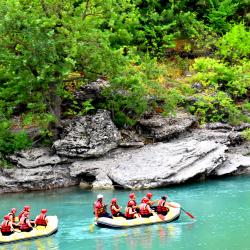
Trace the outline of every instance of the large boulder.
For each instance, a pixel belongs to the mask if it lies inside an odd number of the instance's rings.
[[[109,151],[117,147],[121,137],[120,133],[112,121],[110,116],[110,112],[103,110],[98,110],[95,115],[88,115],[75,120],[65,128],[65,137],[62,139],[54,142],[53,147],[58,155],[69,157],[75,157],[86,158],[97,157],[101,156],[105,154]]]
[[[160,143],[153,145],[149,145],[140,150],[132,152],[126,154],[118,164],[112,167],[109,173],[110,179],[114,182],[125,188],[137,189],[148,188],[152,188],[174,184],[183,183],[198,176],[208,176],[217,168],[227,160],[225,153],[227,146],[211,141],[204,141],[200,142],[196,140],[186,140],[188,139],[179,141],[166,143]]]
[[[142,119],[139,121],[140,133],[147,137],[159,142],[160,141],[168,140],[177,137],[187,131],[194,125],[196,121],[194,117],[186,113],[180,112],[174,117],[173,116],[167,117],[165,117],[160,114],[156,114],[146,119]]]

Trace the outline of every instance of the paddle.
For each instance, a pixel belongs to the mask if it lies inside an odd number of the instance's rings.
[[[192,214],[187,211],[182,207],[180,205],[180,209],[188,216],[192,219],[196,218],[192,215]],[[169,199],[170,202],[171,202],[173,201]],[[169,198],[169,196],[165,196],[168,197]]]
[[[93,223],[91,224],[90,224],[89,228],[90,232],[93,232],[94,230],[94,223]]]
[[[190,213],[185,210],[181,207],[180,207],[182,211],[186,213],[190,218],[194,219],[195,217]]]
[[[191,218],[194,219],[195,218],[192,214],[188,212],[183,208],[180,206],[180,209],[185,213]],[[169,199],[170,203],[171,202],[173,201]],[[168,196],[168,198],[169,198],[169,197]]]

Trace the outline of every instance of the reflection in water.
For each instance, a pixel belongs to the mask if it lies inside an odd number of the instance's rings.
[[[0,250],[28,250],[32,249],[41,250],[59,250],[59,246],[54,236],[49,237],[33,240],[23,241],[15,243],[7,244],[6,244],[1,247],[0,245]]]
[[[110,235],[112,242],[112,249],[117,250],[121,249],[120,242],[121,244],[121,238],[125,238],[125,249],[154,249],[156,245],[166,245],[167,240],[171,238],[177,238],[181,236],[182,230],[182,223],[175,224],[166,224],[138,227],[127,229],[120,230],[121,234],[114,236]],[[96,245],[97,246],[96,250],[101,250],[103,246],[103,241],[99,239]],[[115,232],[114,230],[110,229],[105,229],[107,230]]]

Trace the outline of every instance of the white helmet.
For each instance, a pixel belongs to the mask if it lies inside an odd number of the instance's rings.
[[[103,197],[103,195],[102,194],[98,194],[97,197],[97,199],[102,199]]]

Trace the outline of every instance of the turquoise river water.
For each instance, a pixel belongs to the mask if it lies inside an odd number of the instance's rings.
[[[50,191],[16,194],[0,195],[0,215],[1,219],[10,208],[15,207],[22,208],[26,203],[32,206],[31,214],[33,218],[41,210],[39,209],[46,207],[49,211],[48,215],[57,215],[59,218],[59,231],[54,235],[46,238],[6,245],[0,245],[0,250],[6,249],[7,250],[32,250],[36,249],[43,250],[73,250],[77,249],[96,250],[103,250],[112,249],[117,250],[152,249],[156,250],[161,249],[172,249],[176,250],[181,249],[189,250],[204,249],[218,249],[237,250],[250,249],[250,176],[234,177],[160,189],[151,190],[154,199],[166,194],[173,200],[181,204],[183,208],[195,216],[195,220],[190,219],[185,213],[182,213],[180,219],[172,223],[117,230],[98,228],[93,225],[92,204],[99,192],[83,190],[79,188],[72,188]],[[114,190],[116,191],[103,191],[106,203],[108,203],[112,197],[116,197],[124,209],[128,197],[129,191]],[[147,190],[135,192],[138,200],[146,194]]]

